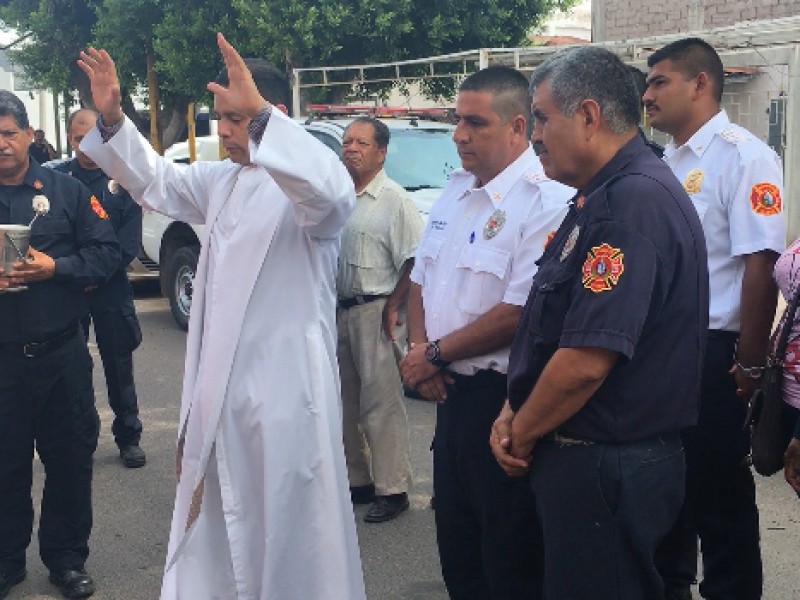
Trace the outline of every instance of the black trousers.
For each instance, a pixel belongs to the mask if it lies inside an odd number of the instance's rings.
[[[109,404],[115,416],[112,429],[116,444],[120,447],[139,444],[142,431],[142,424],[139,418],[138,402],[133,375],[133,352],[141,343],[141,331],[135,311],[132,291],[127,279],[123,282],[128,291],[119,292],[113,295],[106,294],[103,289],[88,294],[90,312],[82,321],[84,332],[88,339],[90,321],[94,324],[95,338],[103,366],[108,394]]]
[[[542,598],[542,562],[541,535],[535,511],[535,502],[526,478],[511,478],[502,471],[492,454],[488,443],[491,427],[506,399],[506,376],[492,371],[482,371],[471,377],[456,376],[456,385],[449,387],[447,400],[438,406],[434,445],[434,489],[436,501],[435,520],[443,577],[452,600],[534,600]]]
[[[657,555],[657,565],[669,589],[690,585],[697,577],[698,535],[702,546],[703,579],[700,585],[701,596],[711,600],[753,600],[761,598],[762,586],[759,522],[753,477],[746,460],[749,450],[749,437],[743,426],[746,413],[746,401],[737,396],[735,380],[729,372],[732,365],[737,334],[711,331],[709,335],[703,373],[698,424],[683,433],[687,464],[686,497],[679,518],[662,544]]]
[[[679,433],[674,433],[631,443],[619,444],[564,445],[544,439],[534,447],[531,468],[531,483],[536,499],[543,530],[545,557],[544,578],[546,600],[660,600],[664,598],[664,584],[654,564],[654,554],[659,543],[674,521],[682,504],[684,488],[685,464]]]
[[[0,348],[0,486],[0,572],[10,572],[24,566],[26,549],[30,542],[34,517],[31,493],[34,444],[45,470],[45,479],[39,527],[40,557],[49,570],[82,567],[88,555],[88,541],[92,525],[91,491],[92,461],[98,438],[99,421],[94,403],[90,358],[83,335],[77,334],[57,350],[36,358],[26,358],[19,349]]]

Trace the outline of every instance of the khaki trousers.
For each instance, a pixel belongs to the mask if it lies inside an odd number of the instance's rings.
[[[338,346],[337,353],[341,377],[343,409],[343,438],[350,487],[374,484],[378,495],[398,494],[408,491],[411,479],[410,470],[408,427],[401,382],[392,341],[387,339],[382,332],[382,312],[387,300],[379,299],[347,310],[339,309],[337,313]],[[404,325],[396,329],[397,339],[405,342],[406,330]]]

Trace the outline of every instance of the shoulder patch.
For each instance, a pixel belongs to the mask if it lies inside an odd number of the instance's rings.
[[[93,194],[89,199],[91,206],[92,210],[96,213],[99,218],[104,219],[109,219],[108,215],[99,201]]]
[[[782,201],[779,188],[775,184],[767,182],[755,183],[751,188],[750,197],[751,208],[755,213],[766,216],[771,216],[781,213],[782,209]]]
[[[736,144],[753,138],[751,135],[741,128],[732,126],[730,126],[720,131],[719,136],[730,143]]]
[[[582,268],[582,282],[584,287],[594,293],[599,293],[611,290],[618,282],[624,271],[623,259],[624,255],[619,248],[611,247],[608,243],[604,243],[599,246],[595,246],[587,253],[587,257]]]

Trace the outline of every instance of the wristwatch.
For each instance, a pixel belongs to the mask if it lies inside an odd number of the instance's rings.
[[[425,350],[425,358],[432,364],[441,368],[447,367],[451,362],[441,359],[441,351],[439,345],[440,340],[436,340],[428,343]]]

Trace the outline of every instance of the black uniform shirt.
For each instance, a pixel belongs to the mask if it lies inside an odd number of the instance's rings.
[[[32,197],[41,194],[48,198],[50,208],[49,213],[36,219],[32,226],[30,245],[55,259],[55,275],[48,280],[27,284],[27,291],[0,294],[0,342],[26,343],[45,340],[75,324],[87,311],[84,288],[105,282],[119,265],[119,247],[107,215],[88,189],[76,179],[42,167],[32,160],[23,182],[16,186],[0,186],[0,223],[29,225],[34,215]]]
[[[607,378],[583,408],[558,429],[565,435],[605,442],[628,442],[682,429],[696,422],[700,377],[708,319],[708,280],[706,248],[700,221],[685,191],[666,165],[636,136],[608,162],[573,202],[570,211],[543,254],[511,349],[509,368],[509,400],[515,411],[524,403],[548,361],[559,347],[592,347],[613,350],[621,355]]]
[[[141,244],[142,210],[140,206],[134,201],[126,190],[118,185],[113,185],[113,190],[109,188],[109,177],[99,168],[90,170],[82,168],[76,158],[70,161],[54,162],[45,166],[51,167],[56,170],[73,176],[85,184],[100,202],[107,214],[119,242],[121,258],[120,269],[124,271],[133,259],[138,255]]]

